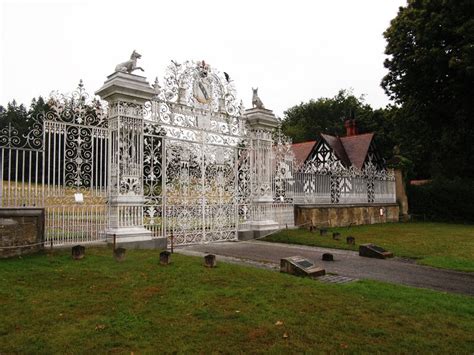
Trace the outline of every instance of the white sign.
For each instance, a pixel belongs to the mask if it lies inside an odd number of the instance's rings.
[[[384,208],[380,208],[379,212],[381,217],[382,216],[384,215]]]
[[[74,194],[75,202],[78,203],[83,203],[84,201],[83,193],[76,193]]]

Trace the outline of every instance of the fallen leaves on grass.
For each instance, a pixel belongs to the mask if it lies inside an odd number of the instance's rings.
[[[103,324],[97,324],[95,328],[96,331],[101,331],[105,329],[107,327]]]

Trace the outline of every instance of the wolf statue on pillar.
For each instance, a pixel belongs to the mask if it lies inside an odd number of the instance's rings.
[[[144,242],[160,243],[155,238],[152,242],[151,233],[143,226],[143,205],[144,201],[142,177],[143,173],[143,132],[144,106],[153,96],[155,92],[145,78],[131,73],[137,69],[144,70],[136,66],[136,60],[141,56],[134,50],[129,61],[117,65],[113,74],[109,75],[103,86],[95,93],[108,102],[108,121],[110,132],[108,152],[109,166],[108,176],[109,180],[109,227],[106,233],[108,242],[116,238],[117,243]],[[164,240],[164,247],[166,247],[166,240]]]

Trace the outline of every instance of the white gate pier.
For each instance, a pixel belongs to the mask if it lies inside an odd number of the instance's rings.
[[[109,76],[103,86],[95,93],[108,102],[109,152],[109,175],[108,186],[109,208],[109,227],[105,233],[109,242],[115,235],[118,242],[125,242],[151,240],[151,232],[145,229],[143,222],[143,211],[144,197],[142,179],[143,174],[144,128],[143,120],[145,103],[153,97],[154,91],[144,77],[120,71]]]

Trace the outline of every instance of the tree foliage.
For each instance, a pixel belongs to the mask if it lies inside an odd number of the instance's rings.
[[[376,133],[376,142],[379,149],[384,157],[390,157],[394,142],[392,138],[393,129],[391,111],[384,109],[373,110],[371,106],[365,103],[363,97],[356,98],[350,90],[340,90],[337,95],[331,98],[321,98],[297,105],[284,112],[284,119],[282,125],[283,132],[292,138],[295,143],[312,140],[318,140],[320,132],[339,136],[345,136],[345,130],[344,121],[351,117],[351,112],[356,119],[359,133],[372,132]]]
[[[355,113],[360,132],[375,132],[378,146],[385,157],[390,157],[393,146],[398,145],[401,155],[413,162],[413,178],[431,178],[439,176],[473,178],[474,174],[474,25],[474,5],[472,0],[409,0],[407,6],[401,8],[384,34],[387,41],[386,50],[388,57],[384,64],[389,71],[382,81],[382,86],[395,104],[375,111],[360,98],[354,97],[349,91],[341,90],[334,98],[322,98],[292,107],[285,112],[284,131],[297,142],[316,139],[321,132],[336,135],[344,134],[344,121],[352,109]]]
[[[474,95],[474,6],[471,0],[410,0],[407,6],[400,9],[398,14],[384,34],[387,41],[386,54],[390,56],[384,63],[389,72],[382,80],[382,86],[390,97],[401,106],[395,115],[395,125],[400,128],[395,133],[402,152],[415,162],[419,175],[431,176],[448,175],[474,177],[474,171],[472,160],[474,149],[473,99]]]
[[[38,119],[41,113],[48,111],[49,107],[41,96],[37,98],[39,99],[33,98],[29,108],[28,108],[23,104],[18,104],[15,99],[7,104],[6,108],[0,105],[0,129],[6,128],[9,124],[13,127],[21,134],[28,133],[32,126],[34,120]]]

